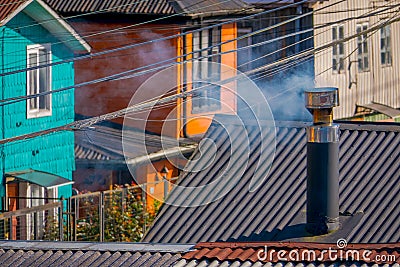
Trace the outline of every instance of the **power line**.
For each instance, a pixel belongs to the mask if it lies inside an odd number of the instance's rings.
[[[350,56],[354,54],[359,48],[357,47],[351,51],[348,55],[343,58],[346,59],[350,58]],[[381,29],[382,28],[379,28],[373,31],[369,34],[367,32],[367,39],[373,36],[377,31]],[[317,74],[315,75],[317,76],[321,75],[326,72],[332,69],[334,67],[332,66],[324,70]],[[397,11],[391,18],[393,19],[396,15],[398,15],[400,11]]]
[[[122,27],[117,28],[110,30],[103,31],[96,33],[84,36],[79,37],[83,38],[102,35],[103,34],[110,33],[130,28],[144,25],[150,23],[165,19],[167,19],[176,16],[184,15],[185,13],[186,12],[183,12],[179,13],[154,19],[139,23]],[[36,68],[39,68],[55,65],[66,63],[86,58],[84,54],[83,56],[74,57],[69,59],[65,59],[61,61],[60,60],[58,64],[56,63],[51,63],[46,65],[42,65]],[[216,5],[215,2],[214,4],[208,5],[204,7],[196,9],[194,10],[199,10]],[[73,40],[74,39],[52,43],[54,46],[54,44],[58,44],[66,42]],[[3,74],[0,74],[0,76],[8,75],[7,73],[13,74],[16,74],[14,73],[7,72]],[[88,57],[92,57],[97,55],[96,54],[90,54],[86,56]],[[21,69],[21,73],[29,70],[31,69]],[[230,1],[228,0],[223,0],[222,4],[224,2]],[[35,69],[35,67],[32,67],[32,70]],[[207,0],[203,0],[199,2],[202,2]],[[15,62],[13,63],[17,63],[19,62]],[[282,1],[280,0],[277,2]],[[192,5],[188,6],[191,7]],[[147,1],[149,0],[144,0]],[[112,50],[111,53],[113,52]]]
[[[343,39],[334,41],[316,48],[297,54],[267,65],[252,70],[252,73],[259,72],[257,71],[268,69],[279,65],[284,64],[292,60],[313,54],[314,54],[319,51],[324,50],[340,43],[343,43],[355,38],[364,34],[367,34],[373,31],[380,29],[380,28],[400,20],[400,18],[397,18],[380,24],[376,26],[369,28],[366,30],[344,38]]]
[[[76,130],[85,128],[105,120],[111,120],[133,112],[141,111],[154,105],[163,104],[191,94],[196,90],[202,89],[202,87],[191,90],[188,92],[184,92],[165,97],[160,99],[143,102],[136,105],[131,106],[124,109],[87,119],[78,121],[65,125],[46,130],[15,137],[0,140],[0,144],[23,140],[55,132],[69,130]],[[277,62],[274,62],[262,67],[262,69],[271,68],[275,66],[279,66],[282,62],[286,62],[289,60],[299,59],[311,55],[320,50],[328,48],[338,43],[347,41],[369,32],[380,28],[396,21],[400,20],[400,18],[396,18],[385,22],[359,33],[349,36],[339,41],[334,41],[328,44],[323,45],[319,47],[281,60]],[[226,83],[237,80],[237,76],[233,77],[220,82]],[[244,73],[248,75],[256,72],[257,69],[246,72]]]
[[[44,131],[30,134],[9,139],[0,140],[0,143],[6,142],[5,143],[28,138],[34,137],[40,135],[46,134],[57,131],[69,129],[77,129],[84,128],[104,120],[107,120],[122,116],[122,115],[126,114],[146,108],[155,104],[165,103],[176,99],[185,95],[183,94],[192,94],[193,92],[192,90],[191,92],[187,92],[173,95],[162,99],[143,103],[135,106],[129,107],[126,109],[103,115],[90,119],[76,122],[66,125]],[[351,39],[356,37],[362,34],[368,33],[379,28],[399,20],[399,18],[388,21],[372,28],[361,32],[357,34],[349,36],[344,39],[340,40],[340,42],[344,42]],[[313,53],[337,44],[339,42],[335,41],[324,45],[311,51]],[[304,53],[301,53],[295,56],[301,60],[301,56],[304,56]],[[274,66],[276,62],[264,66],[264,68]],[[254,72],[254,70],[247,72],[248,75]],[[293,60],[293,56],[288,58]],[[284,61],[289,59],[287,58]],[[309,51],[306,52],[309,53]]]
[[[365,16],[366,18],[369,13],[370,17],[372,15],[377,15],[381,13],[377,12],[371,13],[371,11],[368,11],[368,12],[360,16],[354,17],[350,17],[346,19],[340,20],[340,22],[333,23],[329,22],[325,24],[319,26],[318,29],[332,25],[338,23],[342,23],[350,20],[364,18]],[[256,61],[262,58],[267,57],[273,54],[284,50],[284,48],[282,48],[270,53],[248,62]],[[325,33],[329,30],[330,30],[328,27],[327,29],[314,35],[309,37],[310,38],[314,38],[319,35]],[[290,45],[288,46],[294,46],[306,40],[300,40],[300,41]],[[385,6],[377,8],[376,7],[373,11],[377,10],[380,8],[387,7]],[[270,75],[266,75],[265,77],[272,76]],[[385,11],[388,9],[385,9],[381,11]],[[392,8],[392,6],[389,7]],[[328,70],[330,69],[329,67]]]
[[[37,97],[55,93],[85,86],[106,81],[120,79],[125,79],[139,76],[144,74],[162,69],[166,67],[172,66],[177,64],[181,64],[183,62],[177,62],[171,63],[150,69],[139,72],[129,76],[129,73],[133,73],[144,69],[162,64],[175,60],[180,59],[192,54],[197,53],[208,50],[214,47],[218,47],[227,43],[247,38],[254,35],[264,31],[267,31],[293,21],[312,14],[312,12],[309,12],[283,22],[278,23],[269,27],[264,28],[257,31],[246,34],[239,37],[222,42],[199,50],[191,52],[187,54],[171,58],[134,69],[122,72],[97,79],[89,81],[50,91],[32,95],[16,97],[0,100],[0,105],[10,104]],[[247,48],[243,47],[238,49],[225,52],[221,52],[213,55],[213,56],[236,52],[236,51]],[[252,47],[259,46],[269,42],[267,41],[256,44],[253,44]],[[217,26],[213,25],[206,27],[200,29],[202,30],[209,29]],[[200,30],[198,29],[184,34],[188,34]],[[37,69],[41,67],[47,65],[43,65],[38,67],[33,67]],[[189,60],[198,60],[198,58]],[[303,34],[301,32],[296,34]],[[343,0],[338,3],[345,1]],[[184,62],[188,62],[187,60]]]
[[[46,67],[53,66],[94,57],[121,51],[144,45],[167,40],[173,39],[187,35],[193,33],[202,31],[232,23],[245,19],[247,19],[266,14],[278,11],[286,8],[296,6],[309,1],[307,0],[303,0],[296,3],[290,4],[270,10],[265,11],[243,17],[233,19],[223,22],[209,26],[204,27],[188,31],[184,33],[176,34],[170,36],[135,44],[128,45],[121,47],[104,51],[99,52],[87,55],[84,55],[51,63],[33,67],[2,73],[1,72],[0,77],[19,73]],[[346,0],[341,0],[341,2],[344,1]]]

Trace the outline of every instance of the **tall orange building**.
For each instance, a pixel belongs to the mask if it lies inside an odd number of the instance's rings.
[[[142,124],[147,134],[165,135],[177,140],[199,136],[208,129],[214,114],[236,112],[236,100],[233,93],[235,86],[234,81],[220,86],[209,86],[202,89],[201,79],[211,74],[220,80],[224,80],[236,75],[237,59],[237,42],[233,41],[237,36],[237,23],[226,23],[220,26],[199,30],[205,26],[214,25],[232,18],[255,11],[242,1],[163,1],[159,0],[122,2],[118,1],[93,1],[89,6],[83,1],[46,0],[46,2],[65,17],[75,16],[69,20],[79,34],[85,37],[92,48],[93,53],[134,44],[147,43],[100,56],[75,62],[76,78],[77,84],[146,66],[175,65],[175,71],[166,78],[173,83],[167,91],[163,88],[163,80],[159,81],[160,86],[154,86],[146,90],[139,100],[146,101],[156,96],[193,91],[193,93],[170,104],[155,108],[147,115],[139,113],[130,116],[133,120],[125,121],[129,129],[141,128]],[[179,159],[160,157],[154,156],[149,164],[135,163],[134,168],[124,166],[125,160],[135,162],[134,158],[121,157],[124,153],[106,146],[107,138],[94,147],[95,140],[88,138],[87,134],[78,134],[76,139],[77,169],[74,176],[77,185],[81,184],[84,190],[88,180],[93,181],[105,180],[98,185],[100,190],[112,183],[126,183],[134,176],[137,181],[146,182],[155,181],[164,175],[160,173],[164,166],[168,168],[167,178],[179,175]],[[155,72],[149,72],[144,75],[94,84],[77,89],[75,95],[76,118],[96,116],[126,108],[134,97],[138,95],[138,91]],[[113,121],[112,136],[122,139],[121,134],[116,136],[113,131],[123,123],[123,117]],[[109,164],[116,158],[120,160],[118,164]],[[218,69],[220,63],[225,70]],[[198,67],[203,65],[211,67],[207,68]],[[162,193],[164,189],[156,189]],[[150,154],[158,152],[152,150]]]

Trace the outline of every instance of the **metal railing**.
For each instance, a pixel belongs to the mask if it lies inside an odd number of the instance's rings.
[[[75,195],[68,199],[59,199],[55,202],[34,207],[21,209],[0,214],[0,239],[22,240],[83,241],[114,242],[133,242],[140,241],[144,234],[149,228],[155,217],[161,202],[147,196],[146,188],[150,186],[157,186],[163,188],[161,198],[165,198],[171,188],[165,179],[157,182],[125,187],[117,186],[112,190]],[[175,181],[177,177],[170,180]]]
[[[62,210],[63,212],[63,201],[50,203],[30,208],[25,208],[0,214],[0,239],[13,240],[41,240],[62,241],[64,235]]]

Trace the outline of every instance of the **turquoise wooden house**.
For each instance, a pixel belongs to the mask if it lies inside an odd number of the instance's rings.
[[[72,58],[75,54],[90,53],[90,46],[74,31],[72,27],[41,0],[0,0],[0,42],[1,88],[0,99],[7,99],[20,96],[32,95],[74,85],[74,64],[70,62],[57,65],[48,65],[49,64]],[[35,138],[12,142],[0,145],[0,167],[3,179],[0,184],[1,207],[3,211],[35,206],[44,203],[46,198],[70,197],[72,190],[72,173],[75,167],[74,158],[74,136],[72,132],[64,131],[41,136]],[[15,103],[0,106],[0,139],[5,139],[59,126],[72,122],[74,118],[74,90],[67,90],[30,99]],[[9,72],[48,64],[44,67],[11,74]]]

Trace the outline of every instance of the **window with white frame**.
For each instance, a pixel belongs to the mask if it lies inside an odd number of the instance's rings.
[[[337,73],[339,73],[344,70],[344,57],[345,59],[344,50],[344,42],[339,42],[344,39],[344,26],[342,25],[336,25],[332,27],[332,38],[333,42],[339,41],[338,43],[334,45],[333,44],[332,57],[332,70]]]
[[[51,91],[51,66],[44,67],[35,69],[27,71],[27,95],[34,95]],[[51,45],[31,45],[27,47],[27,68],[37,67],[42,65],[51,64]],[[32,98],[27,100],[27,117],[32,118],[46,116],[51,116],[51,95],[47,94]]]
[[[220,69],[221,55],[220,57],[221,48],[220,44],[221,40],[221,30],[218,26],[210,29],[196,32],[193,33],[192,47],[193,55],[193,63],[192,74],[193,82],[192,84],[194,92],[192,96],[192,113],[196,113],[209,112],[221,109],[220,98],[221,91],[219,86],[214,83],[220,81]],[[216,64],[209,64],[211,63],[218,63]]]
[[[368,23],[363,23],[361,24],[357,24],[356,26],[357,40],[357,51],[358,69],[360,72],[369,71],[369,55],[368,42],[368,38],[367,33],[361,33],[364,32],[368,29]]]
[[[391,29],[390,25],[386,25],[380,29],[380,42],[381,60],[381,64],[385,66],[390,66],[392,63],[391,41]]]

